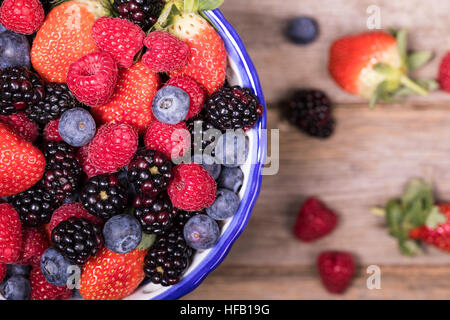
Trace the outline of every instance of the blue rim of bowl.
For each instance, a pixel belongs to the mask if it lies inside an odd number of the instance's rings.
[[[257,131],[255,145],[257,149],[256,160],[256,164],[252,164],[250,170],[250,174],[247,187],[242,199],[241,205],[236,214],[225,231],[221,236],[218,242],[203,259],[197,267],[188,274],[178,283],[151,299],[170,300],[177,299],[187,294],[197,288],[206,277],[210,273],[217,268],[226,257],[234,243],[241,234],[249,221],[252,211],[259,194],[262,182],[262,173],[267,151],[267,135],[262,132],[267,126],[267,112],[264,97],[257,73],[253,63],[247,52],[241,39],[235,30],[222,14],[220,10],[217,9],[212,11],[205,11],[204,14],[213,24],[222,38],[226,39],[225,42],[229,56],[238,66],[239,69],[244,71],[240,74],[244,87],[252,88],[258,97],[261,103],[264,107],[264,113],[254,128]]]

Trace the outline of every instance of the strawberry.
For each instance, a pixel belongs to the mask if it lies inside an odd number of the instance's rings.
[[[17,263],[28,265],[39,265],[41,256],[49,246],[49,243],[46,235],[43,229],[36,227],[24,227],[22,232],[23,236],[22,241],[22,247],[20,256]]]
[[[71,0],[56,6],[47,16],[43,24],[37,33],[31,51],[31,59],[34,69],[40,74],[42,78],[48,82],[66,82],[67,71],[72,63],[83,56],[89,53],[98,50],[91,36],[91,30],[96,18],[106,15],[107,11],[104,9],[99,0]]]
[[[114,93],[110,100],[107,104],[93,108],[91,112],[98,122],[103,123],[111,122],[118,123],[125,123],[131,125],[141,133],[145,130],[153,119],[152,108],[152,102],[160,83],[159,75],[152,72],[140,62],[127,69],[120,69],[117,85]]]
[[[20,112],[8,116],[0,115],[0,121],[7,124],[12,129],[19,135],[26,140],[30,142],[34,142],[37,138],[39,134],[39,129],[38,125],[34,122],[30,120],[24,112]]]
[[[180,88],[184,90],[189,96],[190,100],[190,104],[188,113],[186,117],[186,120],[193,117],[198,114],[201,110],[205,102],[206,98],[206,92],[195,80],[188,76],[179,76],[170,79],[166,84],[167,85],[175,86]]]
[[[355,272],[355,265],[353,257],[349,253],[334,251],[327,251],[322,253],[318,256],[317,263],[318,270],[323,284],[328,291],[335,294],[343,293],[351,282]]]
[[[304,203],[298,215],[294,228],[294,233],[299,240],[306,242],[314,241],[326,235],[332,231],[336,227],[337,221],[337,215],[317,199],[313,197],[309,197]]]
[[[44,21],[45,15],[43,7],[39,0],[4,0],[0,8],[0,23],[6,28],[18,33],[27,34],[32,34],[41,26]]]
[[[109,101],[114,91],[117,82],[118,74],[118,70],[116,62],[112,56],[106,52],[97,51],[88,54],[80,58],[71,64],[68,70],[67,79],[67,83],[70,90],[79,101],[89,106],[93,107],[105,104]]]
[[[43,177],[45,166],[45,160],[42,152],[10,129],[7,125],[0,123],[0,196],[8,196],[16,194],[26,190],[38,182]]]
[[[30,276],[31,293],[30,300],[63,300],[71,298],[73,294],[71,290],[64,286],[62,287],[55,286],[51,284],[47,281],[42,273],[41,269],[39,265],[33,267]]]
[[[0,206],[0,263],[6,263],[8,264],[15,263],[19,257],[21,249],[22,241],[21,224],[19,216],[17,212],[12,205],[3,202]]]
[[[425,64],[431,57],[431,52],[418,52],[407,56],[406,37],[406,31],[401,29],[395,36],[383,31],[366,32],[337,39],[331,46],[328,68],[332,77],[341,88],[349,93],[371,99],[370,106],[375,106],[380,100],[391,101],[395,98],[412,93],[427,95],[429,90],[435,89],[437,85],[436,81],[424,80],[413,81],[406,75],[411,71]]]
[[[439,69],[438,79],[442,90],[447,91],[445,92],[450,92],[450,52],[448,52],[444,57],[441,62]]]
[[[92,36],[98,48],[112,55],[117,62],[118,67],[129,68],[133,63],[134,58],[139,51],[143,48],[143,43],[145,34],[140,27],[129,21],[124,19],[118,18],[102,17],[95,22],[92,29]]]

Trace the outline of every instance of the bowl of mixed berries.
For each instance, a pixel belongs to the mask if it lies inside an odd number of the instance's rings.
[[[33,0],[2,0],[0,11],[0,298],[14,300],[49,300],[74,298],[90,300],[133,299],[176,299],[195,289],[207,275],[219,265],[247,224],[261,185],[261,175],[266,152],[264,99],[255,69],[238,35],[217,8],[224,1],[198,0],[75,0],[56,2]]]

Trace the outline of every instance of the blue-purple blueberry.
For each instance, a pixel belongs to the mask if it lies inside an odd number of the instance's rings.
[[[11,264],[9,264],[5,267],[7,267],[6,272],[6,278],[17,275],[18,276],[22,276],[28,278],[31,271],[31,266],[27,265]]]
[[[244,175],[241,169],[242,168],[236,167],[233,168],[223,167],[219,178],[217,182],[218,182],[218,187],[221,188],[225,188],[230,190],[234,192],[234,193],[238,193],[243,185]]]
[[[249,152],[249,148],[248,139],[246,135],[243,131],[228,131],[222,135],[218,138],[217,143],[214,150],[215,154],[216,160],[224,166],[229,167],[237,167],[243,165],[246,161],[248,157]]]
[[[132,216],[128,214],[122,214],[111,217],[106,223],[103,230],[103,234],[105,242],[105,246],[112,251],[120,254],[124,254],[132,251],[138,246],[142,239],[142,230],[140,224],[137,219]]]
[[[208,216],[206,215],[200,214],[195,216],[188,220],[184,227],[184,236],[187,244],[194,249],[199,250],[203,250],[208,249],[214,246],[219,238],[220,234],[220,230],[218,225],[216,221]]]
[[[7,279],[0,287],[0,292],[6,300],[27,300],[30,298],[31,290],[31,286],[29,280],[22,276],[16,275]]]
[[[195,163],[202,165],[203,168],[208,171],[208,173],[212,176],[214,180],[217,180],[220,175],[222,167],[214,158],[206,154],[194,154],[192,157],[192,162]]]
[[[190,100],[189,95],[185,91],[180,88],[173,86],[165,86],[157,92],[153,100],[152,109],[153,114],[157,120],[163,123],[170,124],[176,124],[184,120],[188,113],[190,104]]]
[[[7,67],[24,66],[30,69],[30,45],[26,35],[18,34],[9,30],[7,30],[3,32],[0,31],[0,69],[7,68]]]
[[[96,125],[95,121],[90,113],[86,110],[82,108],[73,108],[64,112],[61,117],[59,123],[58,130],[61,137],[65,142],[72,146],[79,147],[83,146],[87,144],[92,140],[95,135],[96,131]]]
[[[218,189],[214,203],[210,207],[206,208],[206,213],[212,218],[216,220],[225,220],[233,216],[237,211],[239,207],[240,201],[239,197],[235,193],[230,190],[226,189]]]
[[[69,278],[73,272],[69,268],[75,265],[54,248],[50,247],[42,255],[40,264],[41,270],[46,280],[51,284],[58,286],[66,286]]]
[[[304,45],[311,43],[318,37],[319,31],[318,25],[315,19],[308,17],[299,17],[290,21],[287,30],[287,35],[289,39],[293,42],[297,44]]]

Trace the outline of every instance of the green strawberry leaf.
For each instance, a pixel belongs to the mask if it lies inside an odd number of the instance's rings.
[[[145,250],[150,248],[154,243],[156,240],[156,235],[154,234],[148,234],[143,232],[142,235],[142,239],[140,243],[137,248],[137,249],[141,250]]]
[[[395,200],[389,200],[385,208],[386,215],[385,216],[386,222],[389,227],[389,228],[391,235],[395,236],[399,235],[401,222],[403,218],[402,208],[399,202]]]
[[[404,241],[399,241],[399,247],[401,252],[406,255],[411,256],[415,256],[421,253],[422,253],[422,251],[420,247],[418,242],[413,240],[402,240]]]
[[[433,53],[429,51],[418,51],[420,52],[415,52],[411,54],[407,57],[407,62],[408,70],[412,71],[417,69],[429,62],[433,56]]]
[[[411,180],[407,185],[402,196],[401,201],[403,206],[406,207],[413,202],[419,198],[426,200],[426,205],[429,210],[433,205],[433,196],[431,184],[428,183],[422,179],[417,178]]]
[[[199,11],[199,0],[184,0],[184,7],[183,12],[186,13],[191,13]]]
[[[163,9],[157,21],[150,31],[150,32],[154,30],[161,30],[172,24],[172,21],[175,16],[180,14],[181,12],[178,8],[177,1],[171,0],[173,1],[168,2]]]
[[[406,67],[407,65],[407,33],[406,29],[402,29],[398,31],[396,35],[397,46],[401,60]]]
[[[219,7],[223,4],[224,0],[199,0],[199,6],[198,10],[200,11],[213,10]]]
[[[432,229],[434,229],[439,225],[444,223],[447,221],[447,217],[443,214],[441,212],[437,206],[434,206],[426,219],[425,224],[428,227]]]
[[[424,88],[428,91],[435,91],[439,89],[440,87],[439,83],[435,80],[431,79],[414,79],[415,82],[419,85]]]

